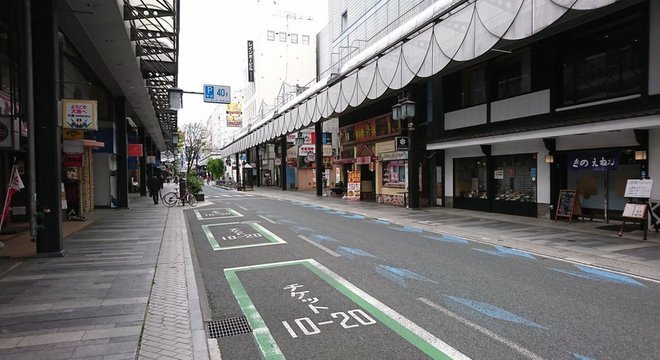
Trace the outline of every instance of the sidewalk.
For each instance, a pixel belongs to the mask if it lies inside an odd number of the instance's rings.
[[[160,205],[154,206],[149,197],[131,196],[129,209],[95,210],[89,224],[64,239],[65,256],[57,258],[0,259],[0,312],[0,359],[210,359],[182,207],[168,209]],[[252,194],[308,202],[443,234],[449,234],[497,246],[509,246],[539,255],[599,266],[660,281],[660,234],[649,231],[649,241],[641,241],[640,230],[629,231],[618,237],[618,231],[598,229],[608,225],[598,221],[557,222],[546,220],[437,207],[415,210],[367,202],[351,201],[334,197],[316,197],[313,192],[286,191],[273,187],[255,187]]]
[[[155,206],[149,197],[130,196],[130,209],[95,209],[86,226],[64,239],[64,257],[53,258],[0,259],[11,264],[0,269],[0,318],[0,359],[208,359],[208,352],[182,208],[167,208],[160,204]]]

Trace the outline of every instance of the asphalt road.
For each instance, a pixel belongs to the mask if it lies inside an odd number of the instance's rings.
[[[227,323],[249,323],[251,331],[245,334],[228,327],[226,335],[217,339],[223,359],[287,358],[292,359],[399,359],[438,358],[510,359],[658,359],[660,346],[660,284],[595,268],[543,258],[508,248],[482,244],[447,234],[433,233],[297,201],[263,197],[251,192],[239,192],[205,187],[208,206],[185,211],[197,258],[198,268],[207,294],[212,320]]]

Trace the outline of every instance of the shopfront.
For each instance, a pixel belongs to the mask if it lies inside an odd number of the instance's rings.
[[[382,164],[378,160],[378,153],[392,151],[394,144],[394,137],[401,134],[400,121],[390,119],[392,114],[388,113],[339,128],[339,133],[342,158],[334,163],[342,165],[343,179],[347,179],[347,171],[360,171],[360,200],[375,200],[382,203],[398,203],[403,201],[395,201],[391,196],[400,196],[403,200],[403,195],[394,192],[402,193],[405,189],[404,182],[387,188],[387,196],[382,196],[383,181]],[[405,164],[402,173],[405,180]],[[396,167],[397,175],[400,168]],[[394,172],[394,162],[391,168]]]
[[[538,161],[536,152],[535,153],[518,154],[461,158],[453,158],[454,179],[454,192],[453,205],[457,208],[535,217],[537,216],[537,194],[538,174],[537,165]]]

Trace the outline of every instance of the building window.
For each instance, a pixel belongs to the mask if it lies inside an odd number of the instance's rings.
[[[297,44],[298,42],[298,34],[294,33],[291,33],[290,36],[290,42],[293,44]]]
[[[454,159],[454,196],[464,198],[487,199],[488,195],[487,166],[486,157],[476,157],[474,158],[460,158]]]
[[[508,56],[504,56],[496,60],[494,65],[495,71],[494,75],[496,80],[497,92],[497,99],[504,99],[528,93],[531,91],[531,58],[529,50],[521,53]]]
[[[487,90],[486,85],[485,64],[480,65],[449,75],[443,82],[445,97],[445,101],[446,111],[453,111],[485,103],[487,98],[486,96]]]
[[[286,32],[279,32],[279,41],[282,42],[286,42],[287,34]]]
[[[603,26],[594,28],[583,28],[572,36],[560,42],[568,47],[561,51],[562,57],[562,70],[563,94],[560,105],[566,106],[603,100],[641,93],[642,89],[645,38],[644,33],[645,21],[640,12],[623,18],[614,19]]]
[[[536,202],[537,196],[537,167],[536,154],[521,154],[517,155],[498,156],[494,157],[494,162],[495,200],[526,202]]]
[[[268,30],[267,33],[267,40],[270,41],[274,41],[275,39],[275,32],[270,30]]]
[[[341,28],[341,33],[343,33],[347,30],[348,26],[348,22],[347,11],[344,11],[341,16],[341,22],[340,24]]]
[[[309,45],[310,40],[309,35],[302,35],[302,44],[305,45]]]
[[[389,161],[383,163],[383,170],[382,185],[386,187],[393,187],[404,188],[406,181],[406,161],[399,160],[395,161]]]

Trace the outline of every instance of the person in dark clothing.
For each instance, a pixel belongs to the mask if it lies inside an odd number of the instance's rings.
[[[148,187],[149,187],[150,195],[154,201],[154,205],[158,204],[159,197],[159,193],[162,185],[160,180],[157,176],[153,176],[150,180]]]

